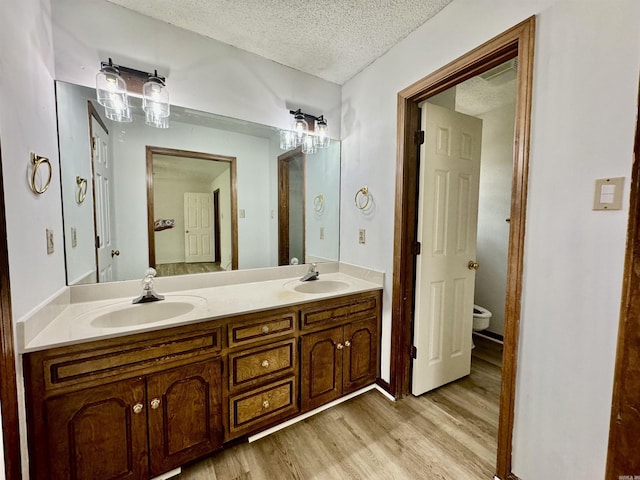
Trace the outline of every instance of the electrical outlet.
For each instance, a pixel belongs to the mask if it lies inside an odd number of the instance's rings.
[[[320,227],[320,232],[319,237],[320,235],[320,240],[323,240],[324,238],[324,227]]]
[[[46,229],[47,252],[47,254],[53,254],[54,252],[54,246],[53,231],[49,229]]]
[[[71,227],[71,240],[72,248],[78,247],[77,246],[77,231],[76,227]]]
[[[358,240],[359,244],[365,244],[366,242],[366,230],[362,228],[360,228],[359,231]]]

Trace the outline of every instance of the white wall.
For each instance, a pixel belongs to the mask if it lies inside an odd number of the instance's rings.
[[[55,75],[57,79],[93,87],[100,62],[112,57],[114,63],[146,71],[157,69],[159,73],[166,76],[172,103],[183,106],[282,128],[288,127],[291,120],[290,107],[300,108],[313,114],[324,114],[333,132],[340,131],[340,86],[320,79],[236,48],[139,14],[102,0],[53,0],[53,13],[55,52]]]
[[[514,437],[513,472],[524,480],[582,478],[602,478],[604,474],[627,217],[628,200],[622,212],[591,212],[594,178],[609,176],[630,176],[640,55],[638,32],[640,1],[557,0],[518,2],[507,0],[456,0],[345,85],[343,91],[341,249],[340,260],[385,271],[382,376],[389,379],[390,312],[392,281],[397,92],[531,15],[540,13],[536,41],[530,175]],[[366,217],[351,202],[356,190],[367,183],[375,201],[375,210]],[[357,228],[367,228],[367,245],[357,244]]]
[[[475,278],[475,303],[484,307],[492,312],[489,331],[502,335],[504,331],[504,314],[505,310],[509,225],[506,221],[510,216],[511,187],[513,168],[513,149],[515,104],[510,104],[477,116],[483,120],[482,146],[478,211],[477,247],[477,260],[480,265]]]
[[[48,0],[3,0],[0,6],[0,108],[0,140],[2,144],[2,166],[4,178],[4,198],[7,221],[12,306],[14,318],[22,316],[65,285],[60,189],[53,75],[53,53]],[[42,196],[33,194],[28,185],[27,176],[31,151],[50,158],[53,171],[51,186]],[[55,252],[51,255],[46,254],[46,228],[53,229]]]

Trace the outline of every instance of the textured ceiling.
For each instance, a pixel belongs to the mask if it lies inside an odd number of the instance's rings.
[[[228,44],[335,83],[343,84],[442,9],[453,0],[186,0],[107,0],[113,3]]]

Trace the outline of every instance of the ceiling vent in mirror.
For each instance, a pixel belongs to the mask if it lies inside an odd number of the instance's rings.
[[[490,81],[509,73],[515,74],[517,72],[518,64],[518,58],[513,58],[479,75],[482,79],[486,81]]]

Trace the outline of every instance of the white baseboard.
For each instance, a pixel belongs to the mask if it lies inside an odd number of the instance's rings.
[[[333,407],[360,395],[372,390],[376,390],[383,394],[387,398],[394,402],[395,400],[390,394],[376,384],[373,384],[344,396],[334,401],[317,408],[311,411],[284,422],[247,438],[249,443],[256,441],[294,424],[306,419],[323,411]]]

